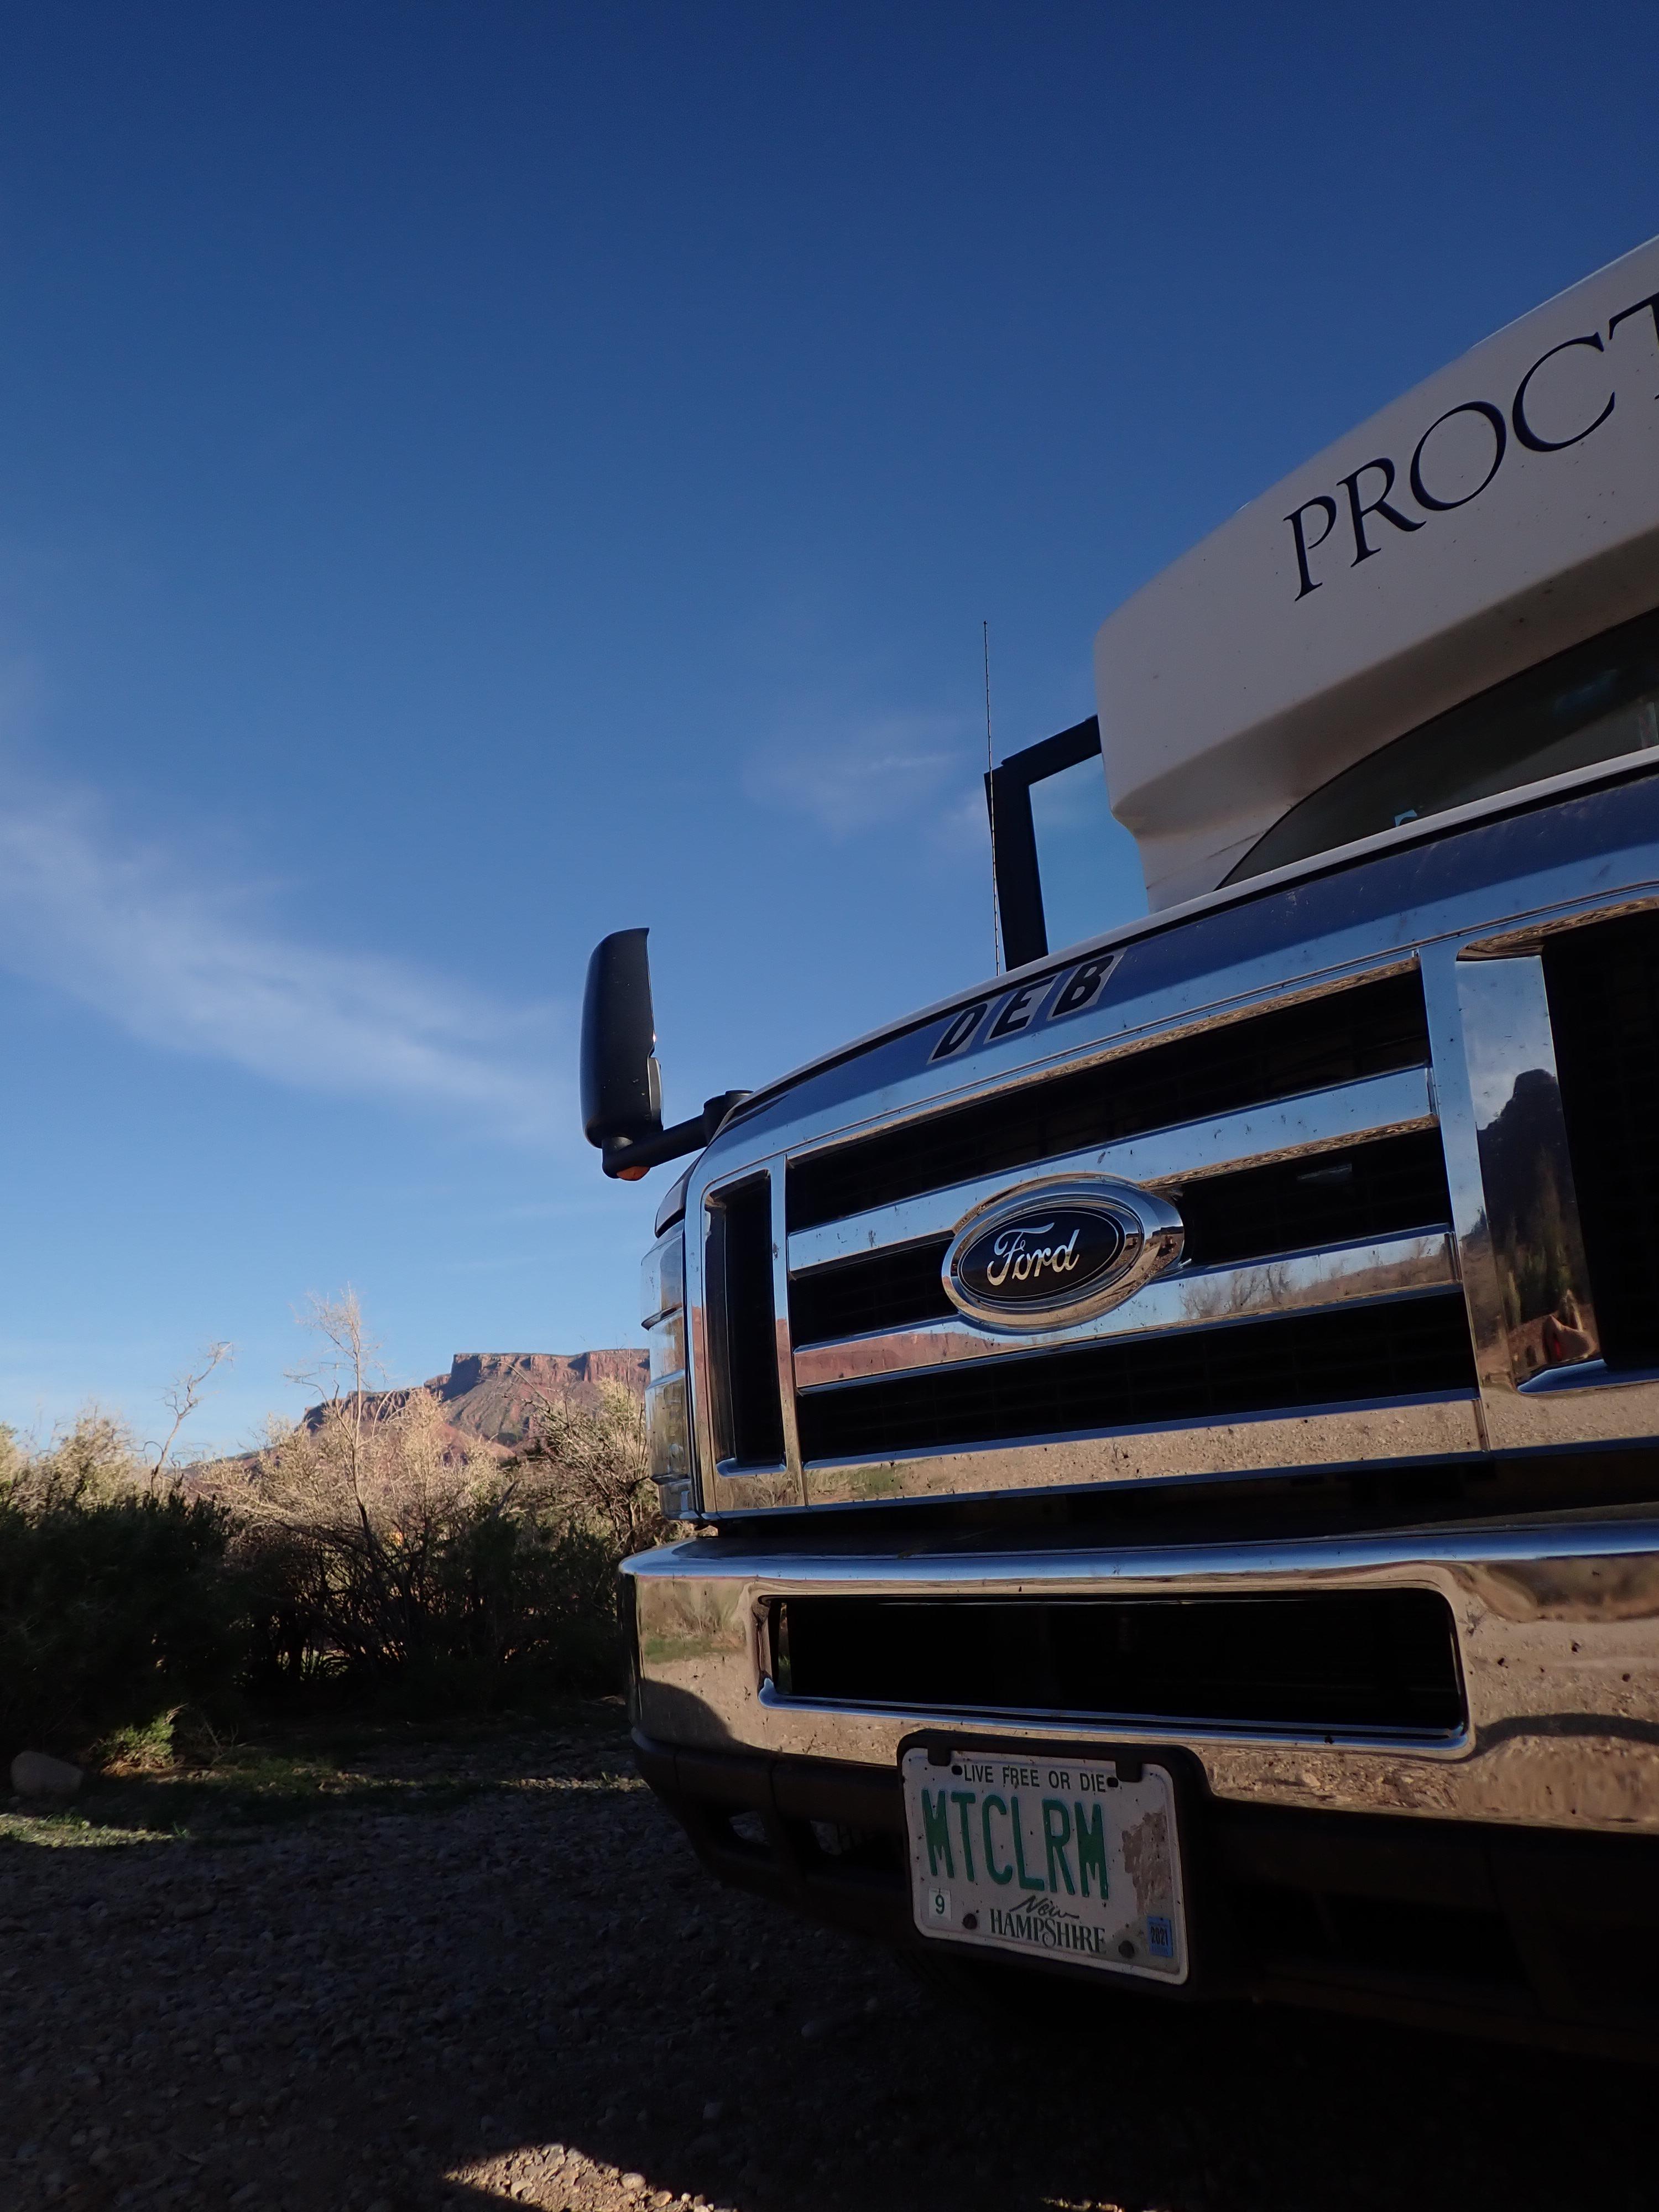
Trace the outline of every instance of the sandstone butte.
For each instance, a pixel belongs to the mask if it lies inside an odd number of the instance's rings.
[[[458,1449],[482,1444],[504,1456],[529,1440],[537,1407],[543,1400],[564,1399],[584,1409],[598,1406],[601,1382],[619,1382],[642,1399],[647,1377],[647,1355],[644,1348],[623,1347],[572,1353],[457,1353],[447,1372],[429,1379],[423,1386],[439,1402]],[[409,1400],[410,1388],[364,1394],[366,1409],[390,1413]],[[307,1426],[319,1426],[325,1415],[321,1405],[308,1408],[301,1419]]]

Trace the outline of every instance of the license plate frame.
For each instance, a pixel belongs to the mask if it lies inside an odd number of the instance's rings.
[[[1192,1972],[1177,1763],[1157,1753],[978,1741],[953,1732],[909,1739],[900,1747],[898,1764],[908,1843],[912,1910],[917,1932],[927,1941],[988,1955],[1060,1964],[1178,1988]]]

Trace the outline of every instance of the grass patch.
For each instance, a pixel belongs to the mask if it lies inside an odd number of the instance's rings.
[[[253,1840],[273,1828],[343,1814],[410,1816],[447,1813],[472,1798],[550,1775],[586,1781],[632,1777],[633,1765],[619,1699],[571,1701],[531,1716],[509,1716],[437,1730],[420,1726],[343,1723],[264,1734],[257,1740],[216,1746],[210,1760],[177,1760],[161,1766],[155,1743],[119,1747],[109,1771],[90,1774],[73,1807],[59,1810],[0,1810],[0,1840],[56,1847],[172,1840],[228,1844]]]
[[[334,1812],[398,1814],[447,1810],[492,1784],[485,1781],[450,1777],[429,1782],[359,1771],[345,1759],[251,1747],[223,1756],[210,1771],[124,1775],[92,1784],[80,1809],[88,1823],[204,1836],[216,1830],[267,1826]]]
[[[141,1844],[150,1844],[177,1840],[168,1832],[96,1824],[79,1812],[57,1812],[47,1814],[22,1814],[0,1811],[0,1849],[9,1844],[56,1848],[125,1846]]]
[[[708,1658],[714,1641],[707,1635],[687,1633],[678,1636],[654,1634],[642,1639],[642,1656],[654,1663],[666,1663]]]

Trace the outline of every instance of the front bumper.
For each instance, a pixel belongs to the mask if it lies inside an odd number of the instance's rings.
[[[1217,1801],[1291,1808],[1659,1837],[1659,1516],[1643,1515],[1301,1540],[1164,1549],[890,1554],[792,1554],[696,1539],[629,1560],[636,1644],[635,1722],[647,1739],[687,1751],[817,1759],[890,1773],[905,1735],[941,1720],[964,1739],[979,1731],[1044,1742],[1141,1742],[1183,1749]],[[1178,1719],[842,1706],[780,1696],[768,1674],[766,1608],[774,1599],[799,1595],[971,1596],[1273,1595],[1382,1588],[1429,1589],[1449,1604],[1461,1662],[1467,1720],[1453,1733],[1197,1728]]]
[[[635,1637],[634,1734],[643,1774],[680,1817],[709,1871],[820,1919],[903,1945],[926,1945],[913,1926],[897,1761],[901,1740],[935,1727],[950,1739],[1156,1747],[1182,1774],[1196,1967],[1190,1997],[1272,1997],[1645,2059],[1659,2059],[1659,1518],[1620,1518],[1194,1550],[902,1556],[781,1556],[698,1539],[628,1561]],[[1432,1589],[1450,1604],[1466,1693],[1465,1724],[1431,1738],[1195,1729],[1176,1722],[835,1706],[781,1696],[767,1675],[767,1606],[804,1594],[974,1595],[1270,1594],[1381,1587]]]

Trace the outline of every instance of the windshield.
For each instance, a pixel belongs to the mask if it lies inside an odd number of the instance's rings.
[[[1262,836],[1225,879],[1234,883],[1389,829],[1569,771],[1659,746],[1659,611],[1614,628],[1489,690],[1387,744],[1304,798]]]

